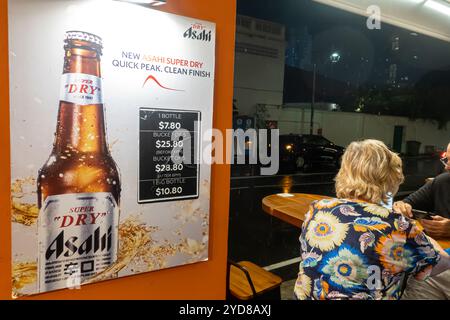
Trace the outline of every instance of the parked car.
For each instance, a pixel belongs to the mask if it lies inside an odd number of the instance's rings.
[[[315,164],[322,164],[331,165],[339,169],[342,154],[343,156],[344,148],[336,145],[332,142],[320,135],[308,135],[290,134],[288,135],[280,135],[280,167],[291,170],[298,170],[307,168]]]

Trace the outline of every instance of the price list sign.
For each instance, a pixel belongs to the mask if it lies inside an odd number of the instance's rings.
[[[200,111],[195,111],[153,108],[140,108],[139,145],[139,169],[138,202],[143,203],[182,199],[198,198],[199,193],[199,132],[201,117]]]

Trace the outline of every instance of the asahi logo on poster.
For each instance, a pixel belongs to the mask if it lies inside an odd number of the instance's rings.
[[[38,225],[39,245],[39,284],[40,292],[44,292],[67,287],[68,279],[77,280],[80,284],[109,267],[117,258],[117,236],[119,220],[119,208],[113,196],[107,192],[99,192],[95,193],[67,194],[47,197],[40,212]]]
[[[194,23],[185,31],[183,36],[186,38],[203,41],[210,42],[212,38],[212,31],[205,28],[207,27],[200,23]]]

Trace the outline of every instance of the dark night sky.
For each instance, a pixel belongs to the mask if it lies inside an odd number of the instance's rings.
[[[288,28],[298,29],[306,26],[313,37],[313,61],[317,63],[320,68],[331,52],[338,51],[341,55],[341,61],[334,66],[333,76],[340,80],[352,82],[353,84],[380,83],[385,80],[387,68],[394,57],[401,70],[401,75],[407,75],[414,82],[427,72],[436,69],[448,69],[450,65],[450,44],[443,41],[420,35],[413,35],[407,30],[401,29],[391,25],[383,24],[381,30],[369,30],[366,26],[366,18],[334,8],[308,0],[237,0],[238,14],[250,16],[283,24]],[[392,35],[400,35],[400,49],[396,56],[392,57],[391,46]],[[322,70],[328,67],[324,64]]]

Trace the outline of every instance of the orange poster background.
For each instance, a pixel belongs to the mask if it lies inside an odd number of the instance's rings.
[[[229,190],[230,165],[212,165],[211,194],[209,261],[127,277],[85,286],[78,290],[64,290],[37,295],[23,299],[221,299],[225,299],[228,228]],[[205,0],[167,0],[168,4],[157,9],[162,11],[215,22],[217,30],[216,47],[216,59],[213,127],[224,131],[227,128],[231,128],[233,83],[236,5],[236,0],[217,1]],[[0,299],[11,299],[11,230],[10,207],[10,145],[9,114],[8,19],[7,0],[0,0]]]

